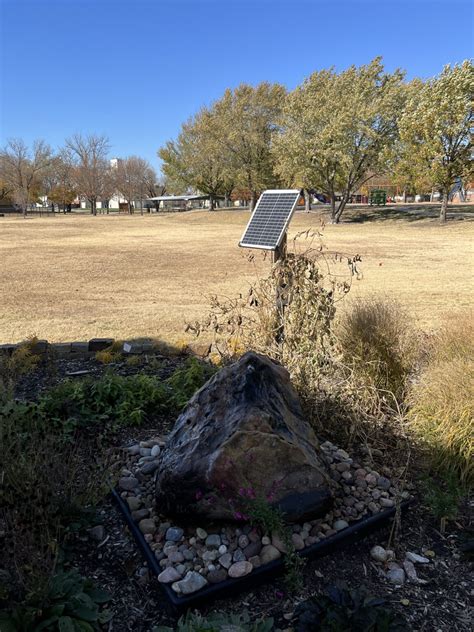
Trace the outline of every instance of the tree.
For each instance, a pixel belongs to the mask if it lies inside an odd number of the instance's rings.
[[[215,143],[225,150],[228,169],[232,175],[231,179],[234,186],[251,190],[251,209],[255,204],[258,194],[261,190],[277,185],[277,180],[274,170],[274,159],[271,149],[282,107],[286,97],[286,89],[281,85],[264,82],[254,87],[243,83],[233,90],[228,89],[220,100],[216,102],[212,108],[215,124],[211,130]]]
[[[229,194],[233,187],[230,165],[224,146],[216,137],[215,131],[218,126],[217,113],[204,107],[197,114],[182,125],[181,131],[176,141],[170,141],[157,152],[163,161],[162,171],[175,189],[182,190],[193,189],[210,196],[210,210],[214,210],[214,201],[217,196]]]
[[[70,150],[63,148],[53,160],[47,172],[45,179],[45,192],[52,203],[56,203],[58,206],[62,206],[64,214],[67,208],[73,203],[77,196],[74,180],[74,166]]]
[[[52,149],[42,140],[35,140],[31,151],[22,139],[10,139],[0,154],[0,163],[2,171],[0,178],[11,192],[15,201],[22,207],[24,217],[27,213],[28,205],[35,199],[42,185],[42,180],[53,159]]]
[[[474,67],[471,61],[466,60],[461,64],[447,65],[439,75],[429,80],[408,100],[400,121],[400,133],[412,165],[416,167],[417,177],[429,181],[433,187],[440,190],[442,197],[440,220],[445,223],[450,190],[458,178],[467,179],[472,176],[472,136],[474,117],[473,111],[474,95]]]
[[[398,135],[397,119],[404,100],[403,73],[397,69],[393,74],[385,73],[380,57],[369,64],[358,67],[353,66],[338,74],[332,69],[315,72],[288,96],[283,112],[281,133],[275,140],[273,152],[276,159],[276,172],[287,183],[308,189],[315,188],[328,196],[331,203],[331,220],[338,224],[352,194],[373,176],[384,172],[390,159],[390,150]],[[336,208],[336,198],[339,193],[340,201]]]
[[[80,134],[77,134],[66,140],[66,147],[70,150],[75,167],[74,172],[74,178],[78,193],[89,201],[92,215],[97,215],[97,201],[104,195],[110,174],[110,167],[107,157],[110,145],[107,136],[89,135],[85,137]]]
[[[117,166],[115,171],[114,178],[116,189],[126,201],[128,205],[129,213],[133,212],[132,202],[137,199],[143,200],[150,186],[150,182],[156,180],[156,175],[150,164],[144,159],[137,156],[132,156],[118,160]]]

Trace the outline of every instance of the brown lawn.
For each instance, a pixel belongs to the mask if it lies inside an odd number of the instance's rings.
[[[24,219],[17,217],[0,218],[0,342],[14,342],[33,334],[51,341],[66,341],[108,336],[118,338],[150,336],[172,341],[182,338],[185,322],[205,316],[210,294],[233,296],[270,265],[258,254],[250,264],[237,244],[248,217],[248,212],[235,210],[214,212],[200,211],[166,215],[102,216],[74,215]],[[468,307],[472,301],[474,262],[473,246],[474,222],[473,207],[465,206],[443,227],[436,221],[436,208],[399,206],[381,210],[353,208],[349,211],[345,223],[338,226],[327,225],[324,230],[324,241],[328,249],[362,256],[363,279],[354,284],[350,297],[379,294],[398,299],[410,311],[420,328],[435,328],[443,318]],[[309,214],[297,213],[291,224],[290,237],[298,231],[319,227],[323,214],[317,211]]]

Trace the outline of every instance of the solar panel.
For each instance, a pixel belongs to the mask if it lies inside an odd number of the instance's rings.
[[[262,193],[254,210],[240,242],[239,246],[243,247],[276,250],[280,244],[300,196],[300,190],[267,190]]]

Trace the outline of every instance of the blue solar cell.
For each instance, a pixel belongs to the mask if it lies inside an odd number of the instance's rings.
[[[257,248],[275,250],[280,244],[300,196],[300,190],[268,190],[263,192],[256,206],[239,244],[242,247]]]

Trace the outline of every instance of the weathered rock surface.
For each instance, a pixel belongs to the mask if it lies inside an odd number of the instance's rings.
[[[223,369],[196,393],[178,419],[161,454],[159,469],[157,473],[157,504],[163,512],[173,515],[203,515],[209,518],[232,519],[239,506],[243,489],[273,501],[281,508],[289,522],[325,514],[332,502],[331,481],[326,470],[327,465],[320,457],[319,443],[311,428],[304,418],[299,400],[285,369],[264,356],[249,352],[234,364]]]

